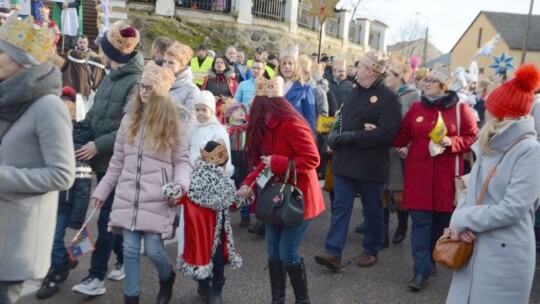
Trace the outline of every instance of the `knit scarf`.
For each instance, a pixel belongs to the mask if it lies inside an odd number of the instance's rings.
[[[59,69],[49,62],[40,65],[25,69],[17,74],[5,80],[0,82],[0,119],[11,122],[18,120],[32,104],[37,99],[45,95],[51,94],[60,96],[62,84],[61,75]]]

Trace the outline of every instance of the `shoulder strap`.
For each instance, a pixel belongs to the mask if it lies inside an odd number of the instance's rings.
[[[456,105],[456,111],[457,129],[457,135],[460,136],[461,118],[460,108],[460,104],[459,101]],[[459,155],[458,152],[455,156],[455,176],[459,176]]]
[[[514,147],[520,142],[530,137],[529,135],[526,135],[521,137],[517,140],[507,149],[503,155],[499,160],[495,166],[491,169],[483,185],[480,195],[477,200],[476,204],[478,205],[482,204],[484,198],[490,181],[495,174],[499,165],[510,150]]]

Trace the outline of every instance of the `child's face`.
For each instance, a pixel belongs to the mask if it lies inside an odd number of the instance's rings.
[[[231,116],[232,121],[237,121],[237,122],[246,120],[245,119],[245,113],[243,109],[242,108],[238,108],[234,110]]]
[[[211,110],[207,107],[201,104],[196,104],[195,107],[197,121],[200,123],[204,123],[208,121],[213,114]]]

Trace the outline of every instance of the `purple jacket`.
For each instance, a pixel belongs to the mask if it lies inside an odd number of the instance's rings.
[[[141,231],[159,233],[163,239],[170,239],[173,235],[173,224],[176,213],[174,206],[168,203],[168,198],[163,195],[161,189],[163,185],[169,182],[175,182],[181,186],[183,193],[187,193],[190,183],[190,175],[192,171],[188,155],[188,140],[185,127],[179,129],[178,136],[172,151],[169,155],[141,147],[141,132],[138,133],[132,145],[127,140],[126,135],[130,122],[130,117],[127,113],[122,120],[115,142],[113,155],[106,174],[97,187],[92,196],[104,202],[116,186],[115,196],[108,225],[110,230],[127,229],[134,231]]]

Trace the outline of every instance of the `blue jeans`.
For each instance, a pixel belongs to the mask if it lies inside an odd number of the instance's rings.
[[[65,234],[69,219],[69,214],[59,213],[58,212],[57,216],[55,232],[52,253],[51,267],[57,269],[61,268],[67,264],[67,254],[65,244],[64,242]]]
[[[149,258],[154,265],[158,273],[159,279],[163,281],[167,280],[171,276],[173,269],[164,250],[164,244],[161,238],[160,234],[150,232],[123,230],[124,262],[125,271],[124,292],[126,296],[138,296],[140,292],[139,284],[141,241],[144,238],[145,255]]]
[[[360,194],[363,207],[365,228],[364,232],[363,247],[363,253],[376,256],[382,245],[384,229],[383,216],[382,196],[384,183],[363,181],[338,175],[334,175],[334,186],[335,198],[330,227],[326,239],[326,244],[325,248],[326,252],[336,257],[341,258],[342,253],[346,240],[356,194]]]
[[[123,263],[123,253],[122,246],[123,240],[121,235],[116,235],[112,233],[108,232],[108,227],[107,227],[115,193],[114,191],[108,196],[101,209],[97,223],[98,227],[98,236],[95,245],[95,249],[92,254],[91,261],[91,267],[88,274],[102,280],[105,278],[108,268],[108,262],[113,248],[118,262]],[[98,184],[105,175],[106,174],[101,172],[96,172]]]
[[[301,259],[298,254],[298,247],[304,236],[311,220],[304,220],[303,224],[297,227],[273,225],[271,224],[266,224],[266,235],[268,259],[274,261],[281,261],[286,267],[292,267],[301,263]]]
[[[436,242],[444,232],[444,228],[448,227],[452,213],[418,210],[413,210],[409,209],[409,213],[412,221],[411,242],[412,255],[414,263],[414,274],[429,275],[431,268],[433,250]]]

